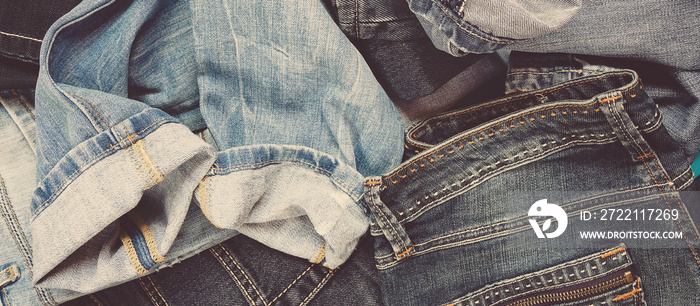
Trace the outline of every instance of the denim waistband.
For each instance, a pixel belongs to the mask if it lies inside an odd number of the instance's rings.
[[[507,97],[477,106],[434,117],[415,124],[408,129],[406,134],[405,161],[393,171],[381,177],[382,188],[381,199],[401,221],[407,221],[420,212],[421,208],[459,190],[469,189],[484,179],[502,172],[523,163],[575,145],[620,142],[629,150],[632,159],[640,161],[648,157],[649,148],[643,148],[621,129],[617,128],[625,118],[618,118],[613,108],[620,107],[642,135],[661,127],[661,114],[652,100],[648,98],[636,73],[628,69],[584,78],[541,90]],[[426,186],[426,177],[436,178],[452,177],[456,183],[449,185],[437,178],[432,186]]]

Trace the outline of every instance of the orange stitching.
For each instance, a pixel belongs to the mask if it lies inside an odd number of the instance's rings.
[[[408,255],[406,254],[413,250],[413,247],[409,247],[407,250],[399,254],[397,254],[397,259],[399,259],[406,255]]]
[[[443,146],[444,147],[450,145],[488,129],[499,124],[517,119],[537,112],[566,107],[587,107],[595,104],[598,102],[590,102],[592,103],[582,105],[574,104],[553,106],[542,109],[536,110],[526,113],[514,118],[496,123],[473,133],[455,140]],[[446,118],[463,115],[482,109],[491,107],[505,103],[531,97],[534,93],[530,93],[529,95],[518,97],[479,107],[472,109],[468,109],[461,112],[444,115],[439,117],[435,117],[427,120],[425,124]],[[573,86],[613,77],[621,77],[627,74],[611,74],[599,78],[587,80],[571,84],[561,87],[554,88],[548,91],[540,92],[538,94],[544,94],[549,93]],[[423,158],[419,158],[399,169],[386,178],[390,178],[396,175],[400,171],[414,163],[422,159]],[[637,80],[628,88],[620,92],[623,93],[632,90],[639,84],[640,80],[638,77]],[[413,138],[420,128],[412,133]],[[579,113],[575,109],[572,113]],[[520,125],[526,122],[520,121]],[[511,122],[511,127],[515,127],[514,126]],[[468,143],[473,144],[473,141]]]
[[[74,93],[70,92],[69,93],[81,99],[90,105],[93,109],[98,115],[108,128],[112,129],[111,128],[111,127],[102,116],[100,113],[93,104],[92,104],[86,99]]]
[[[491,128],[494,126],[501,124],[505,122],[511,121],[511,122],[519,118],[530,115],[534,113],[565,107],[587,107],[595,104],[598,102],[590,102],[592,103],[581,105],[572,104],[552,106],[542,109],[534,110],[514,118],[507,119],[500,122],[498,122],[469,134],[454,140],[440,147],[443,148],[449,146],[455,143],[464,139],[475,135]],[[416,162],[421,160],[425,157],[414,160],[413,162],[412,162],[397,170],[392,174],[386,177],[389,178],[395,176],[399,172],[409,166]],[[526,123],[521,121],[520,123],[522,124]],[[468,143],[473,144],[471,141]]]
[[[618,96],[612,97],[600,100],[600,103],[604,103],[611,102],[618,99],[622,98],[622,95],[620,95]]]
[[[642,156],[634,157],[637,159],[642,159],[649,156],[653,154],[653,150],[652,152],[650,152],[646,154],[645,154]]]
[[[606,258],[614,255],[618,253],[622,252],[626,250],[626,248],[622,247],[620,248],[618,248],[606,253],[601,255],[601,259],[605,259]]]
[[[533,92],[523,96],[513,98],[487,105],[484,105],[473,109],[469,109],[456,113],[447,114],[445,115],[428,119],[425,124],[435,121],[455,116],[459,116],[483,109],[518,100],[522,99],[526,99],[531,97],[538,93]],[[539,94],[545,94],[561,90],[562,89],[578,85],[613,77],[621,77],[626,75],[624,74],[615,74],[593,79],[587,80],[571,84],[561,87],[556,87],[544,92],[539,92]],[[637,77],[637,81],[627,89],[620,92],[624,92],[623,93],[633,89],[639,83],[640,79]],[[421,128],[419,128],[410,136],[414,137],[417,132],[421,130]],[[574,113],[578,113],[575,110]]]
[[[371,180],[373,181],[368,181],[363,184],[363,185],[368,186],[373,186],[378,185],[382,182],[378,180]]]
[[[632,291],[621,295],[616,296],[613,300],[613,301],[617,302],[622,300],[627,299],[634,296],[641,291],[640,289],[636,288],[635,287]]]
[[[429,119],[426,123],[450,117],[462,115],[479,110],[499,105],[501,104],[531,97],[538,92],[534,92],[527,95],[513,98],[487,105],[485,105],[472,109],[468,109],[461,112],[449,114]],[[545,94],[561,90],[562,89],[577,85],[583,84],[600,80],[607,78],[625,76],[625,74],[615,74],[593,79],[587,80],[571,84],[561,87],[556,87],[544,92],[539,92],[539,94]],[[632,89],[640,82],[638,78],[637,81],[627,89],[621,92],[626,92]],[[415,131],[412,135],[413,137],[420,129]]]

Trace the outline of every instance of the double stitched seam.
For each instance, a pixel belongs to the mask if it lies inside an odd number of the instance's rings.
[[[0,176],[0,189],[2,190],[2,194],[0,194],[0,205],[2,209],[2,215],[9,229],[12,233],[13,240],[20,251],[24,261],[27,265],[27,270],[33,278],[33,273],[32,269],[33,265],[32,260],[33,252],[30,244],[29,244],[24,232],[18,223],[18,219],[10,203],[6,188],[4,184],[4,180]],[[49,290],[47,289],[41,289],[34,287],[35,290],[39,299],[43,305],[47,305],[47,302],[52,302],[53,306],[57,304],[54,300]]]
[[[549,90],[540,92],[533,92],[520,96],[493,103],[474,108],[471,108],[463,111],[451,113],[444,115],[427,119],[422,126],[417,128],[411,135],[415,138],[415,135],[423,126],[435,121],[441,120],[447,118],[464,115],[479,110],[496,106],[510,102],[530,98],[537,94],[546,94],[561,90],[573,86],[593,82],[608,78],[625,76],[628,74],[614,74],[610,75],[606,75],[601,77],[582,81],[553,88]],[[629,91],[636,87],[639,83],[639,78],[637,81],[628,88],[620,92],[624,93]],[[427,149],[425,146],[421,148]],[[591,105],[596,103],[586,104]]]
[[[460,235],[477,232],[496,226],[501,226],[521,221],[528,218],[527,216],[523,216],[511,220],[503,221],[497,223],[463,231],[440,237],[435,238],[425,242],[415,245],[419,248],[437,241]],[[610,196],[630,192],[661,187],[663,186],[653,185],[649,186],[632,189],[625,191],[616,192],[587,199],[587,201],[594,200],[606,196]],[[614,207],[626,204],[629,200],[619,202],[603,204],[586,208],[590,210],[605,207]],[[577,201],[561,206],[565,208],[583,203],[585,201]],[[375,259],[379,260],[393,256],[391,253],[383,256],[375,256]],[[512,229],[507,231],[507,233],[520,230],[528,228],[526,225],[521,227]],[[571,215],[580,212],[580,210],[576,210],[566,215]],[[421,254],[428,250],[420,251],[416,254]],[[648,196],[647,198],[653,197],[655,198],[658,196]],[[643,200],[643,198],[637,200]]]
[[[665,180],[669,186],[673,186],[673,182],[671,182],[663,169],[659,163],[657,158],[654,158],[654,162],[657,168],[661,173]],[[680,199],[677,195],[678,194],[673,193],[672,195],[678,205],[679,209],[680,210],[684,213],[685,219],[686,220],[691,220],[691,218],[686,214],[686,210],[682,208],[682,202]],[[700,244],[700,238],[698,237],[696,232],[692,230],[692,226],[690,226],[691,231],[692,231],[695,238],[697,243]],[[698,262],[698,266],[700,269],[700,262],[696,256],[696,261]]]
[[[496,291],[502,288],[506,288],[504,292],[509,293],[509,286],[544,276],[546,283],[554,283],[553,279],[556,278],[563,281],[565,274],[572,278],[576,274],[568,274],[565,270],[576,266],[589,264],[593,267],[597,265],[595,259],[600,254],[594,254],[560,267],[552,268],[536,272],[533,274],[513,279],[504,284],[494,286],[491,288],[485,289],[480,293],[459,299],[455,302],[462,302],[477,299],[482,296],[486,295],[490,292]],[[631,260],[627,254],[624,254],[623,263],[616,267],[602,273],[593,275],[587,272],[587,277],[581,277],[577,280],[569,281],[555,285],[529,290],[523,288],[521,293],[506,297],[499,301],[499,303],[509,300],[515,299],[524,295],[557,289],[587,282],[592,278],[599,278],[625,268],[631,266]],[[520,290],[519,285],[515,285],[516,292]],[[554,276],[558,272],[562,272],[561,276]],[[535,282],[540,287],[543,283],[541,282]],[[606,265],[608,261],[603,261],[601,265]],[[552,276],[552,279],[547,279],[546,276]],[[523,287],[525,287],[532,286],[528,284]],[[611,260],[618,260],[616,257]]]
[[[408,246],[398,233],[398,231],[385,212],[382,211],[378,206],[377,200],[381,201],[376,193],[373,192],[369,200],[372,201],[372,205],[378,212],[380,217],[385,225],[379,225],[382,227],[386,227],[387,223],[391,227],[391,231],[388,232],[391,236],[391,240],[401,244],[401,250],[407,250]],[[401,258],[397,255],[397,259]],[[406,252],[402,252],[403,255]]]
[[[621,116],[618,112],[613,109],[613,105],[612,101],[622,98],[622,96],[617,96],[615,97],[601,100],[601,104],[605,103],[609,111],[612,115],[618,128],[625,135],[620,135],[626,138],[628,143],[634,147],[637,152],[638,156],[636,158],[640,159],[645,157],[651,154],[653,152],[645,153],[644,151],[622,122]]]
[[[143,280],[143,278],[139,278],[138,281],[142,288],[147,294],[155,306],[160,306],[161,304],[156,298],[151,289]],[[155,290],[155,291],[160,298],[163,304],[167,306],[168,304],[160,293],[155,286],[150,277],[146,277],[153,286]]]
[[[270,304],[274,303],[277,300],[282,296],[295,284],[316,265],[314,264],[312,264],[294,280],[280,293],[272,300],[268,303]]]
[[[151,276],[146,276],[147,280],[148,279],[152,286],[154,291],[155,291],[160,298],[163,303],[167,306],[169,305],[163,296],[158,289],[156,285],[150,277]]]
[[[494,175],[512,169],[530,161],[541,158],[554,153],[558,152],[575,144],[588,144],[593,143],[606,144],[616,139],[614,138],[603,138],[605,139],[581,140],[575,140],[567,142],[534,155],[515,161],[516,157],[520,156],[522,152],[512,157],[507,161],[511,164],[505,164],[501,168],[497,168],[496,164],[502,163],[500,161],[495,164],[486,166],[478,171],[479,175],[473,175],[462,181],[472,180],[465,185],[459,186],[459,189],[452,191],[452,190],[439,198],[430,201],[430,204],[426,204],[418,210],[408,215],[398,222],[403,223],[411,219],[429,209],[431,209],[446,200],[469,189],[474,187]],[[450,186],[458,185],[463,182],[458,182]],[[399,215],[404,215],[404,212],[399,212]],[[534,153],[531,149],[526,151]],[[482,174],[480,173],[485,171],[487,171],[486,173]],[[489,169],[493,169],[494,171],[488,171]],[[443,191],[447,189],[446,187]]]
[[[231,277],[232,277],[239,287],[241,291],[248,300],[250,304],[255,306],[256,304],[254,300],[252,298],[248,293],[246,289],[227,263],[224,260],[217,252],[213,247],[210,251],[217,258],[220,263],[228,272]],[[221,244],[218,246],[221,247]]]
[[[99,153],[95,156],[89,160],[85,162],[72,173],[65,179],[61,183],[51,195],[40,205],[31,213],[34,214],[39,210],[44,208],[48,202],[52,200],[57,194],[67,182],[72,180],[75,175],[79,172],[85,167],[89,165],[93,160],[101,158],[105,154],[109,152],[122,145],[128,139],[121,139],[118,143],[114,145],[110,145],[110,148],[103,151]],[[169,119],[163,118],[156,121],[147,127],[136,133],[132,134],[133,135],[139,136],[151,127],[159,123]]]
[[[687,238],[686,235],[683,235],[683,238],[688,246],[699,268],[700,268],[700,261],[698,257]],[[648,173],[657,186],[659,185],[655,177],[649,167],[646,160],[642,160],[646,168]],[[656,157],[653,157],[654,161],[656,164],[657,168],[663,175],[666,179],[668,185],[672,184],[665,175],[663,171],[659,165],[656,161]],[[679,210],[681,210],[685,216],[686,220],[689,220],[687,215],[684,210],[683,210],[679,199],[677,197],[676,199],[679,205]],[[668,209],[672,209],[670,204],[665,195],[663,197]],[[675,222],[679,230],[683,231],[681,225],[677,219]],[[663,189],[660,187],[658,187],[659,191],[663,192]],[[697,241],[697,235],[696,238]]]
[[[70,92],[67,93],[69,93],[75,97],[76,97],[86,102],[94,111],[100,118],[102,122],[106,125],[108,129],[111,129],[111,127],[104,118],[94,105],[88,101],[88,100],[74,93]],[[92,117],[93,121],[98,122],[94,116],[88,111],[87,113]],[[101,128],[100,133],[102,130]]]
[[[472,31],[462,26],[460,21],[464,22],[467,22],[463,20],[458,21],[454,19],[452,15],[455,13],[453,11],[446,8],[435,0],[431,0],[436,6],[442,10],[445,16],[452,20],[454,24],[464,31],[482,40],[497,44],[512,44],[512,42],[507,42],[497,41],[484,37],[483,36]]]
[[[19,101],[31,117],[34,120],[36,120],[35,116],[28,106],[26,102],[24,101],[16,90],[12,89],[11,92],[12,94],[16,96]]]
[[[633,290],[627,293],[616,296],[613,300],[614,302],[618,302],[622,300],[637,296],[641,291],[641,288],[637,287],[633,287]],[[639,279],[640,278],[636,279],[639,280]]]
[[[314,289],[302,302],[300,305],[304,305],[309,302],[311,298],[315,296],[322,287],[326,284],[329,279],[334,274],[329,272]]]
[[[13,240],[15,241],[16,246],[20,249],[31,276],[33,277],[32,269],[29,268],[33,266],[31,260],[33,253],[31,247],[28,243],[25,235],[18,223],[18,219],[9,201],[9,197],[7,194],[6,188],[4,184],[4,180],[0,176],[0,189],[2,189],[2,198],[0,203],[2,206],[2,214],[8,227],[12,233]]]
[[[138,257],[138,255],[132,240],[130,236],[126,232],[123,228],[120,233],[120,238],[125,248],[128,257],[132,266],[136,271],[139,275],[145,275],[148,271],[143,265]]]
[[[507,225],[511,223],[521,222],[528,217],[524,216],[510,220],[504,221],[491,225],[482,226],[478,228],[466,230],[441,237],[434,238],[428,241],[413,245],[419,250],[413,254],[416,256],[440,250],[462,245],[470,244],[511,234],[524,231],[531,227],[526,225],[514,227],[509,229],[480,236],[461,240],[431,247],[430,245],[438,241],[467,234],[479,232],[493,227],[497,227]],[[625,200],[623,201],[603,204],[585,208],[590,210],[605,207],[615,207],[623,205],[628,205],[631,200]],[[387,268],[395,265],[396,261],[378,266],[378,268]],[[569,216],[574,216],[584,209],[579,209],[566,214]],[[562,208],[566,208],[581,203],[581,201],[563,205]],[[644,200],[659,197],[655,195],[651,195],[646,197],[635,200]],[[380,257],[375,256],[376,259],[381,261],[392,255],[385,255]],[[628,191],[633,191],[649,189],[648,187],[634,189]],[[619,192],[608,195],[620,194]],[[661,187],[659,186],[651,186],[654,187]]]
[[[156,240],[152,232],[148,226],[140,216],[132,211],[127,214],[130,220],[136,225],[143,236],[146,243],[149,254],[152,260],[156,263],[158,263],[164,260],[164,256],[160,255],[157,246]]]
[[[233,168],[254,167],[259,165],[272,164],[286,162],[291,162],[303,164],[308,166],[314,169],[322,172],[326,174],[333,179],[335,183],[343,187],[347,192],[351,193],[356,201],[360,198],[352,189],[344,185],[341,180],[334,176],[333,173],[325,169],[319,167],[315,165],[304,161],[292,159],[273,159],[267,161],[261,162],[230,166],[225,168],[220,168],[214,164],[212,167],[212,170],[221,171]],[[246,170],[245,168],[241,170]],[[212,176],[211,174],[207,176]]]
[[[227,256],[240,272],[245,278],[256,293],[261,300],[265,305],[269,305],[270,304],[266,302],[264,297],[260,292],[254,283],[249,277],[246,272],[242,269],[232,255],[231,255],[223,244],[220,244],[221,249],[225,252]]]
[[[493,128],[498,125],[505,124],[504,126],[509,126],[512,128],[516,127],[513,122],[524,117],[537,113],[562,108],[570,107],[583,108],[595,105],[598,101],[585,104],[569,104],[553,106],[541,109],[534,110],[512,118],[505,119],[482,128],[466,135],[464,135],[441,146],[429,154],[415,160],[395,171],[390,175],[384,178],[390,180],[393,176],[398,176],[405,179],[405,175],[400,175],[399,173],[409,167],[427,158],[431,161],[433,161],[434,157],[441,158],[441,151],[454,144],[459,142],[464,141],[468,138],[485,131]],[[536,117],[531,117],[528,121],[535,121]],[[483,137],[479,137],[479,139],[474,141],[484,140]],[[526,121],[519,121],[522,126]],[[396,181],[391,179],[392,183],[396,183]],[[469,144],[473,143],[471,140]]]

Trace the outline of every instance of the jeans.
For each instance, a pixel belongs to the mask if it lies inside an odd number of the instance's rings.
[[[3,221],[0,226],[0,305],[53,305],[81,296],[76,292],[56,289],[34,288],[32,276],[34,272],[33,265],[35,258],[32,232],[30,228],[30,201],[35,185],[36,149],[34,95],[33,90],[12,89],[0,92],[0,153],[0,211]]]
[[[91,305],[353,305],[382,305],[373,260],[371,239],[364,237],[359,244],[357,250],[342,267],[332,270],[316,264],[272,250],[243,235],[239,235],[210,249],[173,266],[131,282],[101,291],[64,304],[68,306]]]
[[[417,18],[409,8],[406,0],[371,1],[331,0],[331,7],[340,28],[350,39],[366,60],[387,93],[400,107],[422,97],[432,94],[442,86],[483,57],[479,55],[456,58],[437,49],[431,42]],[[478,82],[479,78],[470,78],[463,82]]]
[[[207,249],[241,232],[275,249],[333,269],[347,259],[370,222],[360,201],[363,177],[382,173],[400,164],[402,120],[358,52],[335,25],[322,3],[307,0],[257,3],[245,1],[102,1],[84,2],[56,22],[48,32],[41,51],[40,74],[36,91],[37,144],[37,187],[31,205],[31,227],[34,243],[34,279],[40,288],[62,288],[87,293],[136,278]],[[208,128],[206,136],[191,133]]]
[[[384,302],[389,305],[551,305],[640,305],[687,305],[700,303],[700,235],[688,209],[698,210],[697,203],[684,203],[679,194],[694,181],[690,165],[693,158],[666,132],[660,112],[635,72],[628,70],[617,70],[580,78],[529,92],[516,94],[418,122],[407,130],[405,162],[390,173],[366,179],[364,199],[372,213],[371,232],[375,240],[375,259]],[[668,218],[652,221],[640,216],[633,222],[610,221],[610,211],[666,212]],[[645,231],[675,233],[675,239],[643,239]],[[597,231],[617,233],[608,237],[586,239],[582,233]],[[547,79],[547,75],[532,73],[526,80]]]

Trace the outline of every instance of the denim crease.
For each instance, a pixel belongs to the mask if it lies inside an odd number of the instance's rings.
[[[391,172],[365,180],[364,201],[372,213],[371,232],[375,241],[375,258],[384,302],[388,305],[503,305],[513,303],[530,303],[554,296],[549,302],[566,305],[661,305],[694,304],[700,302],[700,236],[692,216],[697,213],[697,203],[684,202],[679,194],[693,184],[692,159],[665,129],[663,115],[645,91],[645,86],[634,71],[618,69],[555,84],[544,74],[524,75],[523,81],[543,80],[540,89],[511,95],[475,106],[447,113],[418,122],[406,130],[404,163]],[[682,232],[683,239],[661,241],[626,238],[605,240],[581,240],[576,230],[600,230],[600,225],[578,219],[580,212],[607,208],[677,210],[679,219],[653,223],[653,230]],[[560,237],[539,239],[528,221],[529,210],[542,200],[559,205],[568,220],[568,226]],[[643,230],[648,223],[625,223],[621,230]]]
[[[313,1],[255,4],[242,1],[134,1],[85,1],[55,23],[47,33],[41,52],[40,72],[36,94],[37,140],[37,183],[31,207],[35,255],[34,280],[40,288],[62,288],[87,293],[128,281],[189,257],[239,233],[284,252],[334,269],[347,259],[369,224],[360,201],[363,177],[384,172],[398,164],[401,156],[401,118],[357,51],[335,25],[322,4]],[[208,127],[207,137],[191,133]]]

